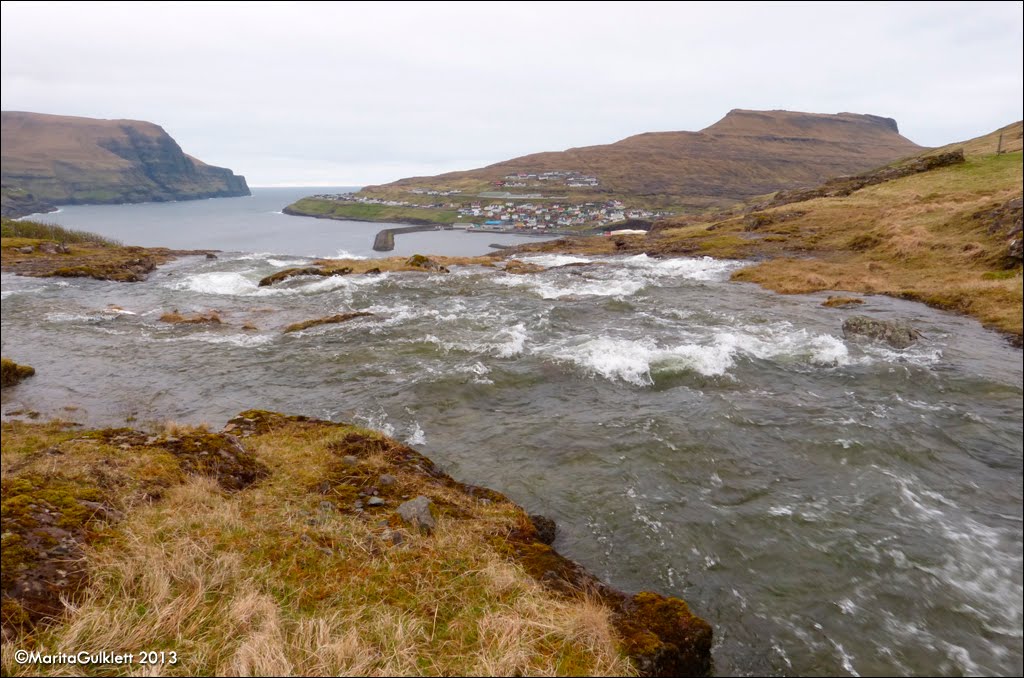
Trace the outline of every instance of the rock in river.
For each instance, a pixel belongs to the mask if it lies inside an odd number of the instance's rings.
[[[843,333],[845,338],[860,336],[875,340],[881,340],[885,341],[895,348],[900,349],[906,348],[914,343],[922,336],[920,332],[905,321],[880,320],[857,314],[846,319],[842,325]]]

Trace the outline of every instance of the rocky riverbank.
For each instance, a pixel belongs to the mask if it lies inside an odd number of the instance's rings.
[[[10,658],[15,647],[54,651],[75,647],[177,648],[178,670],[188,673],[264,672],[399,675],[422,671],[443,674],[578,674],[704,675],[710,671],[711,628],[680,600],[646,592],[633,595],[614,590],[553,549],[554,523],[526,512],[499,493],[455,481],[425,457],[393,439],[355,426],[252,410],[233,418],[220,432],[171,426],[145,432],[126,429],[82,430],[68,423],[3,425],[3,668],[6,675],[46,672],[47,666],[18,666]]]
[[[78,277],[125,282],[137,282],[145,279],[158,266],[181,256],[197,256],[216,257],[213,250],[181,250],[127,246],[93,235],[40,223],[3,220],[3,236],[0,240],[0,266],[2,270],[33,277]]]

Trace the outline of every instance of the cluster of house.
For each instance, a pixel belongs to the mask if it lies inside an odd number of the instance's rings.
[[[363,196],[352,193],[339,194],[320,194],[312,197],[325,200],[403,207],[457,210],[459,220],[456,225],[471,228],[496,229],[528,229],[532,230],[563,229],[577,227],[599,227],[631,219],[652,220],[666,216],[670,213],[638,208],[629,208],[619,200],[579,203],[507,201],[441,202],[423,204],[399,200]]]
[[[408,191],[414,194],[436,196],[447,196],[459,194],[463,191],[457,189],[441,190],[417,188],[413,188]]]
[[[597,177],[574,171],[550,171],[539,173],[531,173],[523,172],[507,175],[501,180],[494,181],[493,185],[500,187],[517,188],[530,186],[535,187],[543,185],[562,185],[577,188],[596,188],[599,184]]]
[[[598,227],[631,219],[651,220],[665,215],[659,212],[636,208],[627,208],[621,201],[612,200],[604,202],[590,202],[581,204],[493,202],[489,204],[475,203],[457,209],[461,218],[474,221],[477,228],[528,229],[535,230],[558,229],[577,227]]]
[[[351,202],[391,206],[410,207],[420,207],[424,208],[441,207],[441,205],[422,205],[405,201],[360,196],[354,193],[344,193],[342,194],[319,194],[311,196],[313,199],[328,200],[338,202]]]

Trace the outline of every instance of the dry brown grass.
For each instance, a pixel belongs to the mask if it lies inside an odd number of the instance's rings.
[[[606,605],[584,596],[553,595],[492,545],[495,538],[516,529],[523,517],[520,509],[505,501],[483,501],[422,471],[423,462],[396,464],[385,438],[350,427],[311,426],[299,423],[246,438],[245,443],[270,470],[268,477],[245,490],[228,494],[210,478],[194,477],[165,489],[159,501],[135,505],[105,538],[86,547],[90,583],[57,624],[3,643],[4,675],[67,674],[67,668],[15,665],[12,652],[29,644],[44,652],[93,648],[177,651],[179,664],[152,670],[171,675],[627,675],[635,672],[621,655]],[[56,427],[20,425],[4,431],[4,475],[40,470],[47,457],[38,450],[78,434]],[[438,527],[429,537],[400,529],[389,516],[402,495],[428,494],[438,509]],[[62,444],[61,468],[89,467],[102,454],[146,459],[136,451],[87,442]],[[385,509],[353,511],[354,489],[386,472],[398,477]],[[191,428],[171,424],[164,434],[204,434]],[[358,465],[350,466],[341,456],[358,452]],[[395,545],[392,534],[401,532],[404,541]],[[359,453],[352,441],[364,441]]]

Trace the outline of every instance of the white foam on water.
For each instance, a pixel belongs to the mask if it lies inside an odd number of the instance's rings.
[[[354,254],[344,249],[338,249],[330,258],[339,259],[364,260],[369,257]]]
[[[553,267],[581,263],[594,263],[594,259],[574,255],[556,254],[539,254],[513,257],[519,260],[548,268]]]
[[[94,323],[99,322],[104,318],[92,315],[60,312],[52,312],[45,315],[45,319],[50,322],[59,323],[66,323],[83,322]]]
[[[248,252],[239,255],[233,258],[236,261],[268,261],[273,258],[282,256],[281,253],[267,252]],[[303,263],[308,259],[302,259]]]
[[[919,343],[902,350],[893,349],[877,343],[860,345],[864,355],[860,362],[871,364],[878,362],[904,364],[909,364],[919,367],[929,367],[938,363],[942,360],[943,354],[941,348],[926,345]]]
[[[519,323],[513,326],[507,327],[489,335],[485,338],[465,340],[446,340],[431,334],[424,336],[422,340],[439,346],[446,352],[457,351],[473,353],[485,353],[498,358],[512,358],[521,355],[524,351],[529,335],[524,323]]]
[[[415,306],[407,304],[376,304],[363,309],[381,317],[381,324],[386,326],[399,325],[410,321],[423,319],[446,323],[455,322],[461,319],[460,311],[465,309],[465,303],[458,299],[454,299],[446,305],[446,313],[436,308],[424,306]]]
[[[166,338],[162,341],[174,342],[195,341],[210,344],[220,345],[224,344],[247,348],[262,346],[275,341],[275,336],[266,334],[221,334],[213,332],[200,332],[177,337]]]
[[[414,420],[410,429],[410,431],[405,441],[409,446],[420,446],[426,444],[426,438],[425,433],[419,423]]]
[[[803,330],[791,331],[769,330],[764,338],[744,332],[719,332],[704,340],[667,347],[657,345],[651,338],[629,339],[601,336],[591,339],[577,338],[564,343],[539,347],[538,351],[557,361],[575,364],[591,375],[597,375],[612,381],[618,380],[638,386],[651,386],[654,382],[653,374],[693,372],[710,377],[725,376],[740,357],[773,360],[801,361],[817,366],[831,367],[848,363],[848,353],[842,341],[829,335],[815,335]]]
[[[395,427],[388,420],[388,415],[382,408],[378,407],[375,411],[369,412],[357,412],[354,418],[361,423],[367,428],[377,431],[387,436],[391,437],[395,437]]]
[[[272,286],[260,287],[257,280],[241,273],[220,271],[195,274],[167,286],[172,289],[210,295],[233,296],[264,297],[317,294],[342,289],[349,289],[379,284],[384,280],[386,276],[361,276],[297,277],[293,279],[299,283],[286,286]]]
[[[612,297],[623,298],[635,294],[646,286],[645,279],[625,277],[603,280],[584,278],[578,278],[574,280],[553,280],[534,275],[519,275],[507,274],[494,279],[497,284],[512,287],[521,287],[535,293],[543,299],[553,300],[568,297]]]
[[[588,373],[601,376],[610,381],[620,380],[638,386],[648,386],[654,384],[649,371],[652,354],[656,350],[652,340],[635,341],[602,336],[573,345],[557,347],[549,352],[548,356],[559,362],[569,362],[582,368]]]
[[[985,626],[995,632],[1020,638],[1024,621],[1024,591],[1019,574],[1024,563],[1019,537],[1010,531],[988,526],[965,514],[954,502],[937,492],[922,489],[918,480],[886,472],[897,481],[902,506],[896,513],[945,541],[943,562],[937,565],[907,564],[940,580],[969,599],[969,604],[962,605],[960,610],[975,617]]]
[[[255,295],[259,290],[258,283],[239,273],[233,272],[208,272],[191,275],[182,280],[173,283],[168,286],[172,289],[195,292],[202,294],[240,296]]]
[[[691,257],[652,258],[645,254],[639,254],[620,261],[625,266],[656,277],[676,277],[699,281],[706,281],[725,280],[731,272],[743,264],[732,260],[716,259],[709,257],[689,258]]]
[[[491,344],[489,352],[500,358],[509,358],[517,356],[522,353],[528,337],[528,333],[523,323],[518,323],[517,325],[500,330],[495,336],[496,342]]]

